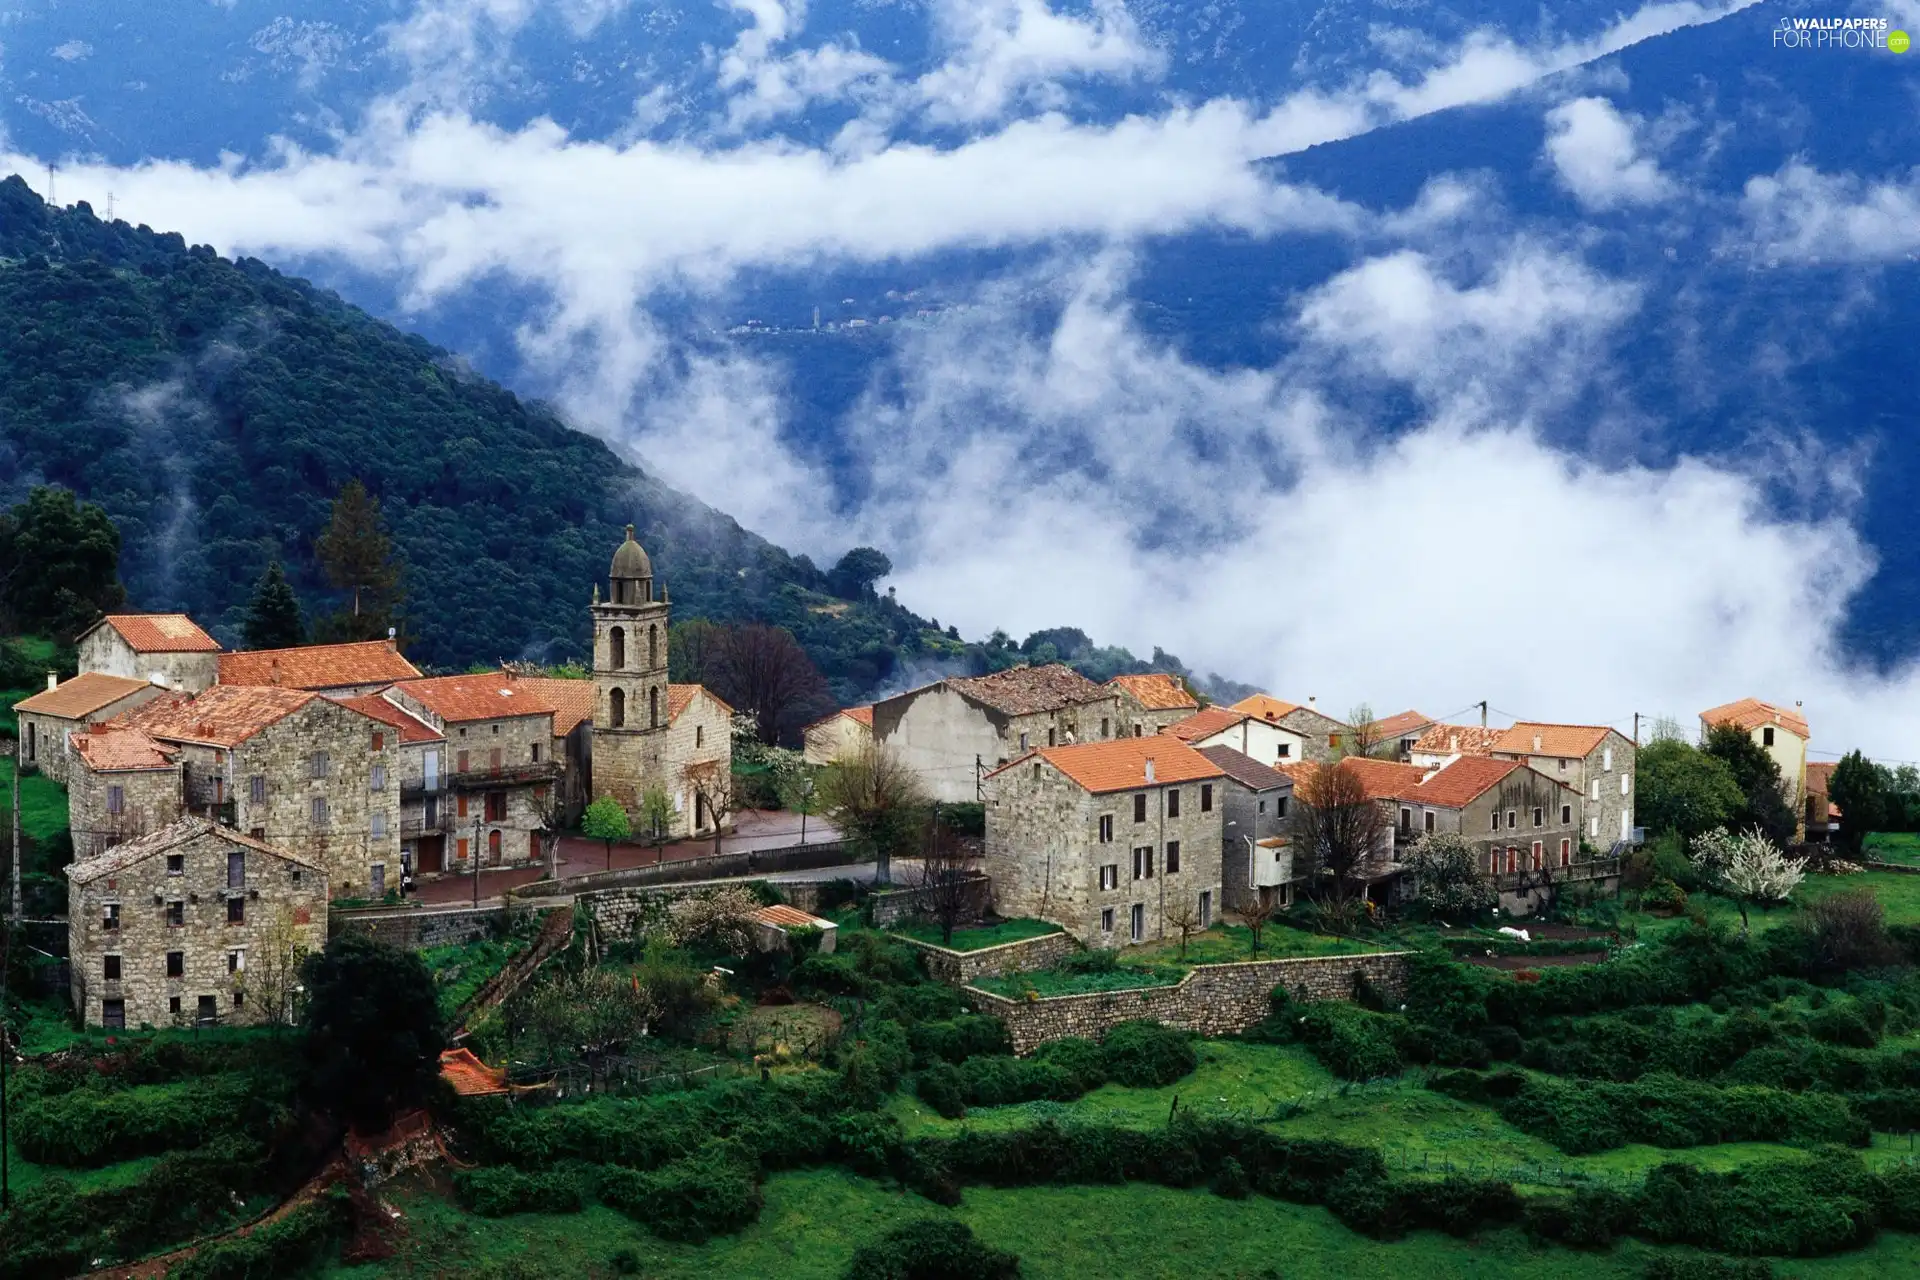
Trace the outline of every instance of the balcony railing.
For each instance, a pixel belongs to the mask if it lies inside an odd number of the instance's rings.
[[[536,763],[524,763],[504,765],[498,770],[484,767],[450,774],[447,779],[448,787],[457,790],[476,790],[515,785],[550,782],[558,778],[561,768],[557,762],[543,761]]]
[[[418,802],[428,797],[442,794],[446,789],[445,781],[437,775],[430,786],[424,780],[404,781],[399,788],[400,797],[403,802]]]

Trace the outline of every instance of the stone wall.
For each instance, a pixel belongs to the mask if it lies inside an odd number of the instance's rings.
[[[516,898],[532,899],[623,888],[741,878],[792,871],[852,865],[859,859],[843,842],[820,842],[774,849],[750,850],[711,856],[671,860],[649,866],[598,872],[535,882],[513,891]]]
[[[1389,998],[1405,995],[1408,952],[1301,958],[1197,966],[1178,985],[1045,998],[1029,1001],[1010,999],[968,985],[961,992],[974,1010],[1000,1018],[1007,1024],[1015,1053],[1024,1055],[1047,1041],[1073,1036],[1097,1039],[1118,1023],[1145,1018],[1212,1037],[1246,1030],[1267,1017],[1271,990],[1282,985],[1296,1001],[1351,998],[1356,974],[1363,974]]]
[[[200,692],[217,682],[218,654],[213,652],[141,653],[134,650],[112,625],[95,626],[80,645],[77,665],[80,672],[97,671],[126,678],[150,681],[156,674],[164,677],[167,687],[194,693]]]
[[[930,908],[932,890],[926,886],[877,892],[870,899],[872,924],[880,929],[908,920],[918,918]],[[976,922],[985,916],[990,906],[992,882],[989,877],[982,875],[971,878],[965,885],[966,898],[957,919],[969,923]]]
[[[1027,972],[1048,968],[1083,949],[1076,939],[1063,931],[1038,937],[965,952],[909,938],[901,938],[923,952],[929,974],[938,980],[956,985],[963,985],[983,976]]]
[[[440,946],[462,944],[494,936],[507,923],[508,911],[503,906],[476,908],[428,909],[413,907],[379,908],[333,911],[330,922],[330,933],[358,932],[393,946],[411,950],[422,950]]]
[[[168,768],[96,772],[75,756],[68,780],[69,821],[76,859],[84,859],[133,838],[162,828],[179,819],[182,806],[182,776],[178,763]],[[118,789],[119,810],[114,812],[114,788]]]
[[[683,837],[712,832],[711,815],[701,815],[705,822],[695,823],[698,806],[693,777],[699,773],[730,775],[732,764],[731,719],[721,703],[703,688],[669,724],[661,764],[663,789],[676,807],[670,836]]]

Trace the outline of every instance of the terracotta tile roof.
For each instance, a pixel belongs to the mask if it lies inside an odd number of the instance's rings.
[[[455,723],[539,715],[553,716],[558,710],[540,691],[524,678],[501,672],[490,672],[485,674],[436,677],[400,682],[393,687],[413,698],[444,722]]]
[[[979,677],[952,677],[943,682],[950,688],[977,702],[1008,715],[1020,715],[1052,711],[1097,700],[1108,695],[1103,688],[1065,665],[1050,664],[1040,667],[1019,667]]]
[[[1458,753],[1463,755],[1482,756],[1489,754],[1505,730],[1449,724],[1436,724],[1420,736],[1412,750],[1420,753],[1444,755]]]
[[[1253,715],[1264,720],[1275,721],[1294,711],[1299,710],[1301,706],[1261,693],[1257,693],[1233,704],[1231,709]]]
[[[669,684],[668,689],[668,720],[670,724],[684,712],[697,694],[704,694],[712,701],[719,706],[723,713],[730,716],[734,713],[734,709],[701,684]]]
[[[1537,722],[1519,722],[1501,734],[1492,748],[1494,752],[1518,755],[1538,755],[1572,758],[1582,758],[1598,747],[1612,729],[1606,726],[1568,725]]]
[[[808,927],[824,929],[832,929],[837,927],[834,922],[814,916],[786,904],[776,904],[759,908],[751,913],[754,919],[762,923],[782,928],[797,927]]]
[[[553,735],[564,738],[580,725],[593,721],[597,700],[597,690],[593,680],[522,676],[519,683],[530,686],[555,707]]]
[[[1810,793],[1828,794],[1831,777],[1838,762],[1811,762],[1805,766],[1805,788]]]
[[[1123,690],[1143,707],[1152,710],[1198,709],[1199,704],[1178,677],[1169,673],[1147,673],[1116,676],[1107,682],[1108,686]]]
[[[73,734],[72,747],[88,769],[96,772],[155,771],[172,768],[177,754],[175,750],[161,746],[145,733],[138,730],[114,726],[93,726],[94,731]]]
[[[1775,725],[1786,728],[1804,740],[1811,740],[1808,722],[1799,712],[1787,709],[1749,697],[1702,712],[1699,718],[1709,727],[1731,724],[1748,731],[1767,725]]]
[[[1223,746],[1199,747],[1199,752],[1224,771],[1228,777],[1254,790],[1271,790],[1290,786],[1290,779],[1278,771],[1230,747]]]
[[[96,626],[111,625],[136,652],[221,652],[221,646],[184,613],[106,615]]]
[[[1435,722],[1413,709],[1375,721],[1370,727],[1375,735],[1380,740],[1399,739],[1424,730]]]
[[[501,1095],[510,1092],[504,1072],[488,1067],[468,1049],[463,1047],[443,1051],[440,1057],[440,1073],[456,1094],[469,1097]]]
[[[444,736],[427,723],[376,693],[331,699],[343,706],[398,729],[401,743],[444,741]]]
[[[1419,766],[1398,762],[1359,757],[1347,757],[1331,767],[1344,767],[1358,774],[1366,795],[1375,800],[1402,799],[1417,788],[1427,771]],[[1295,782],[1296,787],[1305,785],[1323,765],[1311,762],[1296,762],[1280,766],[1280,771]]]
[[[383,684],[420,677],[421,673],[384,640],[227,653],[218,658],[218,683],[322,690],[349,686]]]
[[[871,731],[874,712],[871,704],[847,708],[843,708],[835,711],[806,726],[807,730],[828,725],[843,716]]]
[[[318,864],[283,849],[220,826],[205,818],[188,817],[159,830],[118,845],[102,853],[70,864],[64,871],[71,883],[86,883],[134,864],[147,858],[173,849],[211,832],[227,843],[255,850],[310,869],[318,870]]]
[[[301,690],[247,686],[215,685],[192,697],[160,698],[116,717],[113,723],[142,730],[155,738],[231,748],[312,702],[319,695]]]
[[[1214,705],[1163,729],[1162,733],[1179,739],[1184,742],[1192,742],[1208,737],[1254,717],[1248,712]]]
[[[1038,749],[986,775],[992,777],[1037,759],[1045,760],[1086,790],[1096,794],[1138,789],[1144,786],[1204,780],[1226,776],[1224,770],[1196,749],[1162,734]],[[1153,763],[1154,777],[1150,783],[1146,775],[1148,763]]]
[[[1529,768],[1523,762],[1475,756],[1464,756],[1443,767],[1402,797],[1436,807],[1459,808],[1474,800],[1515,771]]]
[[[82,719],[126,697],[150,687],[149,682],[94,672],[84,672],[50,690],[45,690],[16,704],[16,711],[76,720]]]

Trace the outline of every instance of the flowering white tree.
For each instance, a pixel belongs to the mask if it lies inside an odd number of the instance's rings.
[[[1742,837],[1736,837],[1723,826],[1716,827],[1693,838],[1689,846],[1689,857],[1705,884],[1718,883],[1735,855]]]
[[[1753,902],[1765,907],[1785,902],[1805,877],[1805,860],[1788,858],[1778,846],[1756,828],[1732,839],[1728,859],[1719,875],[1719,882],[1739,906],[1744,934],[1749,929],[1748,906]]]

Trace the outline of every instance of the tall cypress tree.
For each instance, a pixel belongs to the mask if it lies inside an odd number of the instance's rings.
[[[379,639],[393,625],[401,603],[400,572],[377,500],[356,477],[342,488],[333,505],[330,523],[316,543],[315,551],[331,585],[351,592],[350,608],[327,621],[321,629],[333,640]]]
[[[254,649],[271,649],[291,647],[305,643],[305,630],[298,601],[278,561],[273,561],[257,583],[243,626],[243,633],[248,647]]]

